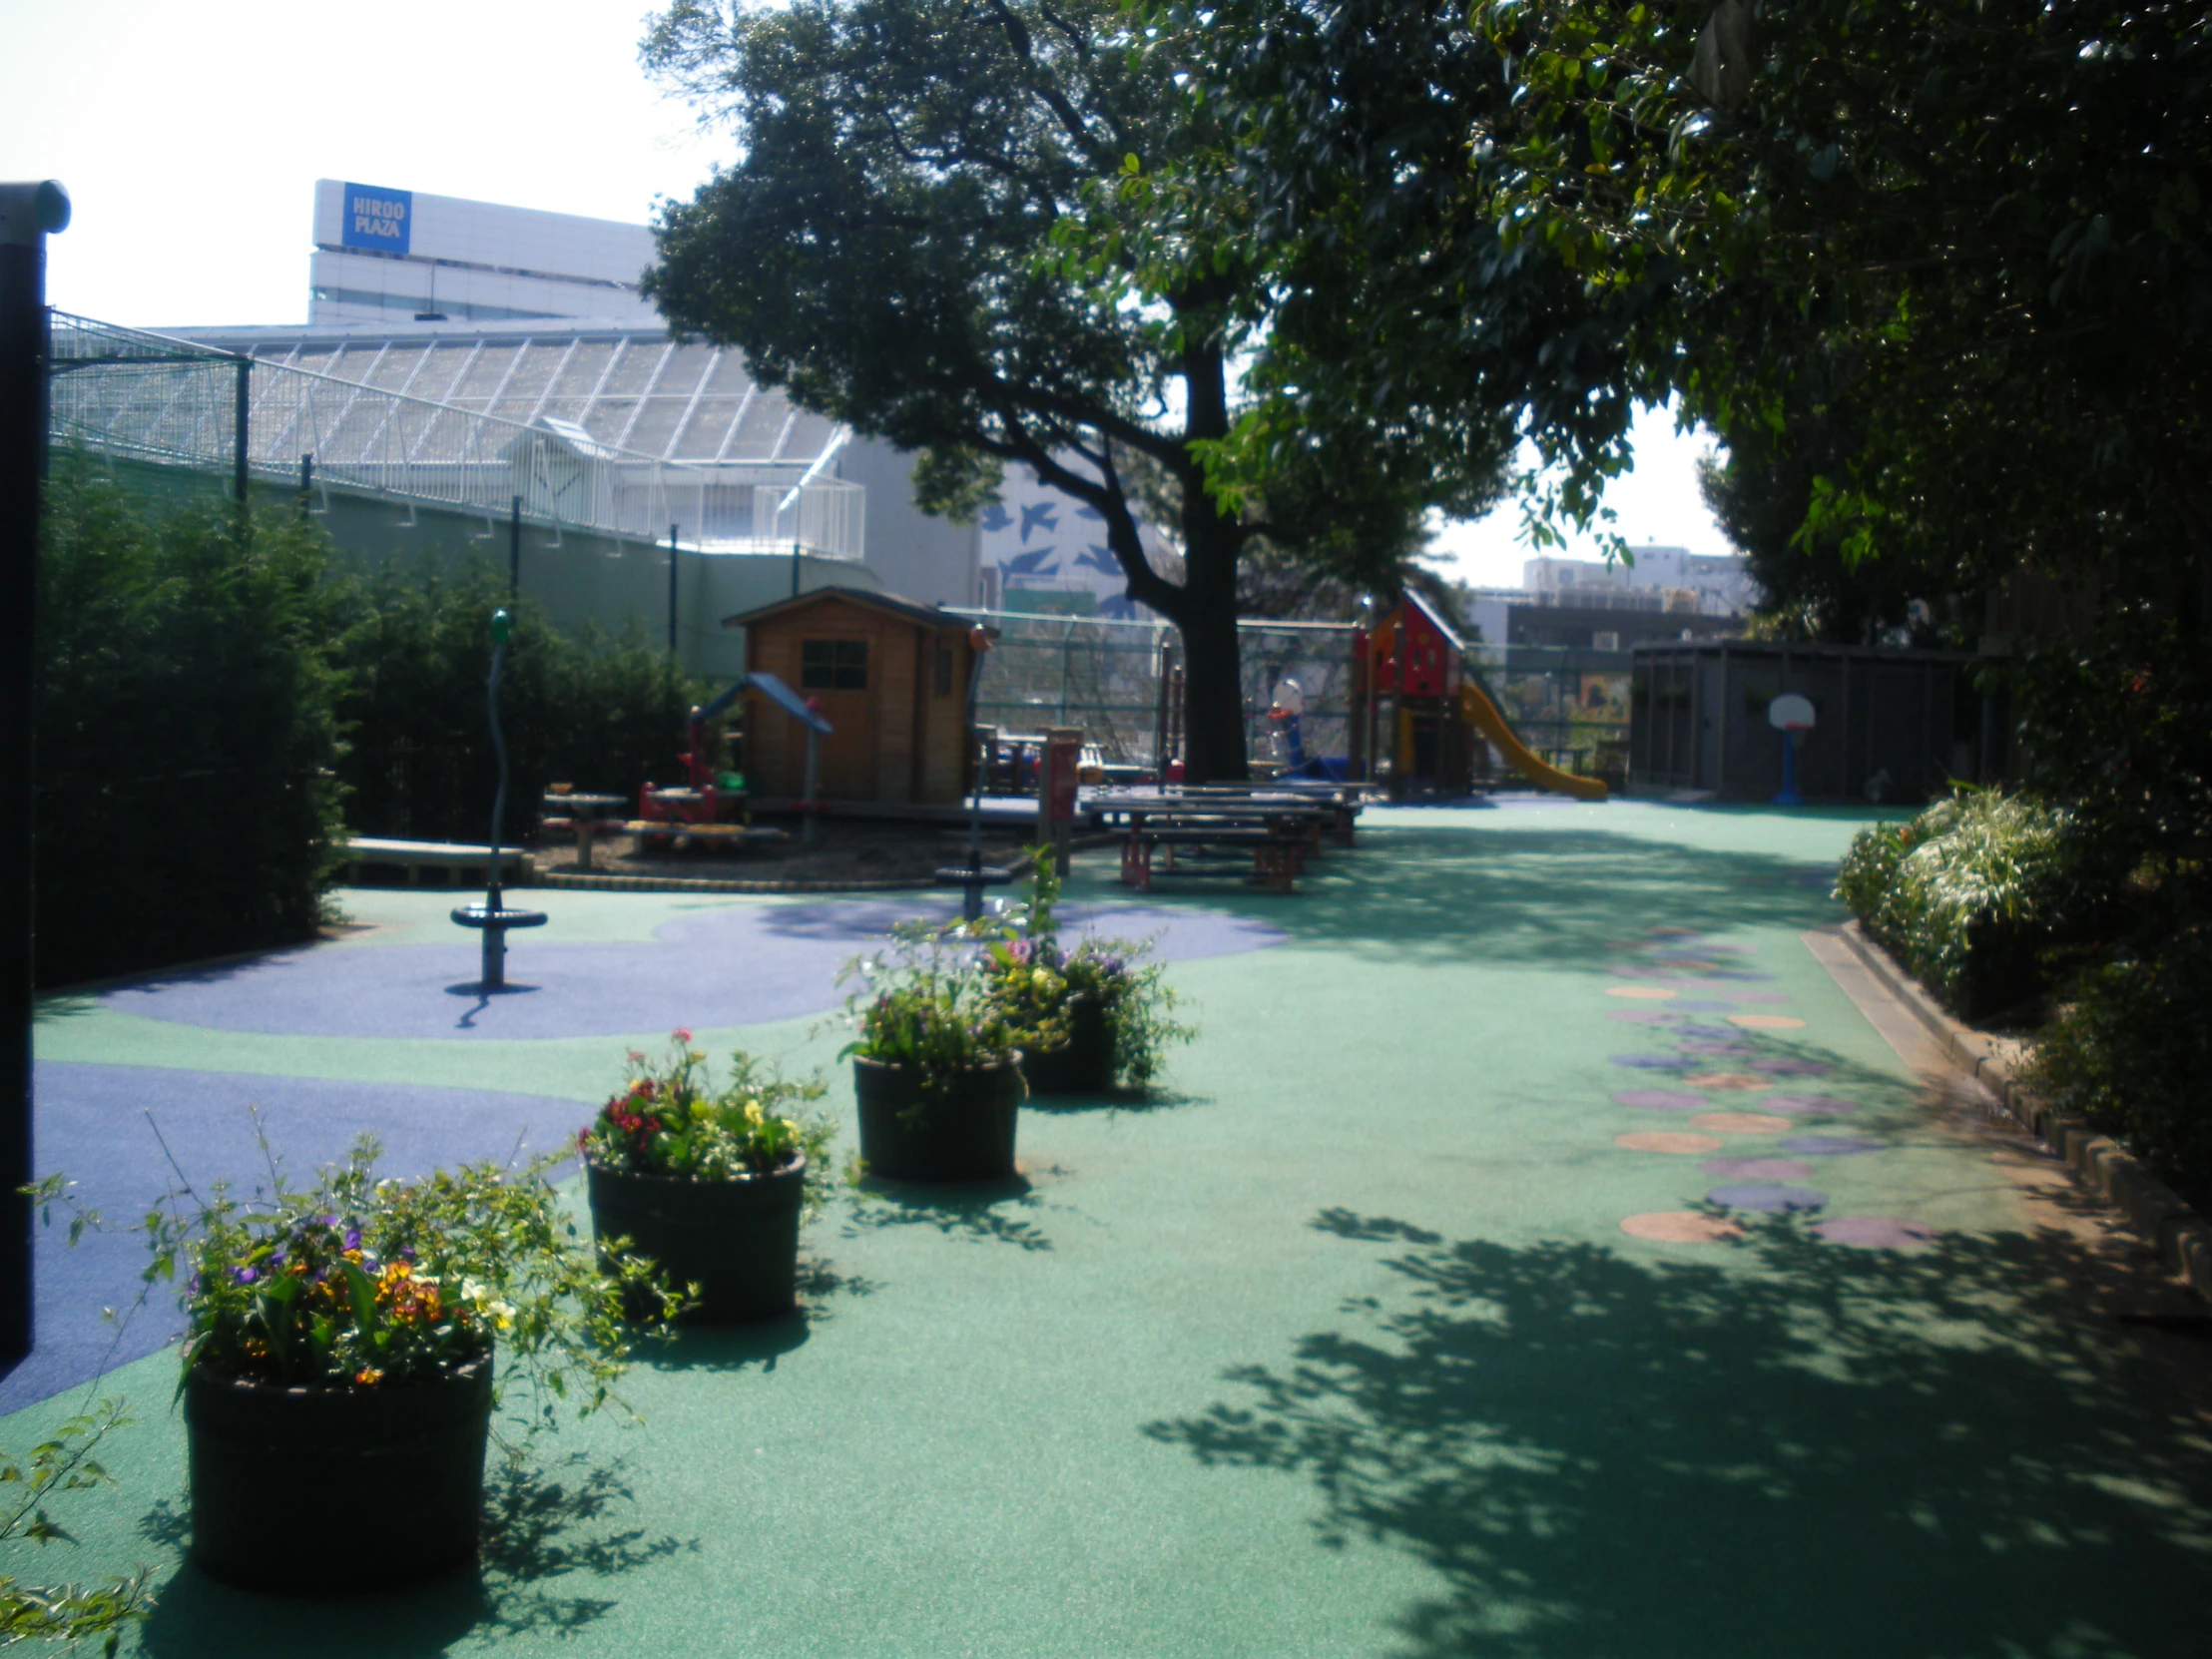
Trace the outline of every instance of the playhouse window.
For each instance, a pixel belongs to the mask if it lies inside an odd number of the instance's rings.
[[[864,690],[867,682],[867,645],[865,641],[839,640],[807,640],[802,642],[801,685],[804,690]]]
[[[945,697],[951,695],[953,687],[954,653],[950,645],[940,644],[935,648],[934,671],[934,696]]]

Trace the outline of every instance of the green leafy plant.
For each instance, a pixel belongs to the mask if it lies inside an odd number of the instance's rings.
[[[2118,873],[2068,809],[1997,790],[1962,788],[1907,825],[1863,830],[1839,870],[1838,891],[1860,916],[1864,925],[1963,1017],[1974,1018],[2005,1010],[2040,995],[2050,985],[2049,955],[2092,936],[2112,905]]]
[[[1079,999],[1089,999],[1100,1009],[1113,1042],[1116,1076],[1141,1089],[1158,1075],[1167,1045],[1195,1037],[1196,1029],[1173,1018],[1179,994],[1165,982],[1163,964],[1142,962],[1151,949],[1151,940],[1085,937],[1068,949],[1059,941],[1056,911],[1062,883],[1051,847],[1028,848],[1032,874],[1026,900],[1005,912],[986,939],[980,964],[987,996],[1016,1033],[1020,1047],[1054,1047],[1071,1039],[1070,1008]]]
[[[46,1508],[54,1495],[112,1484],[114,1479],[94,1454],[108,1433],[130,1422],[120,1402],[109,1400],[65,1420],[23,1457],[0,1450],[0,1540],[26,1540],[40,1545],[75,1541]],[[146,1617],[149,1598],[144,1572],[95,1586],[27,1584],[0,1574],[0,1648],[29,1640],[70,1645],[98,1640],[108,1656],[117,1653],[123,1628]]]
[[[807,1109],[827,1095],[827,1085],[819,1074],[798,1081],[786,1078],[742,1050],[732,1053],[728,1080],[716,1087],[707,1054],[692,1047],[692,1032],[678,1028],[658,1061],[635,1049],[628,1054],[628,1081],[578,1136],[579,1149],[590,1162],[605,1170],[703,1182],[732,1182],[787,1169],[796,1157],[806,1158],[807,1206],[818,1210],[828,1176],[827,1153],[835,1131],[828,1119]]]
[[[2203,1080],[2212,1073],[2212,1027],[2202,1015],[2212,991],[2212,925],[2197,917],[2082,974],[2037,1043],[2024,1080],[2053,1104],[2083,1117],[2200,1194],[2212,1191],[2212,1107],[2207,1104]]]
[[[888,950],[846,962],[838,983],[854,985],[845,1006],[857,1034],[839,1053],[917,1071],[926,1090],[944,1087],[956,1074],[1005,1063],[1016,1054],[1021,1037],[993,997],[972,942],[959,931],[919,921],[895,927]]]
[[[341,1162],[320,1169],[310,1187],[293,1188],[264,1139],[270,1184],[242,1199],[224,1182],[202,1194],[186,1183],[157,1203],[140,1226],[149,1244],[148,1288],[175,1283],[188,1322],[182,1362],[230,1378],[308,1387],[390,1388],[472,1370],[501,1353],[500,1396],[514,1378],[526,1383],[535,1420],[550,1426],[565,1401],[585,1415],[606,1405],[625,1368],[633,1334],[623,1312],[642,1303],[661,1325],[676,1308],[641,1265],[602,1265],[583,1244],[547,1176],[561,1160],[550,1155],[513,1168],[486,1161],[408,1181],[377,1177],[378,1144],[363,1135]],[[51,1177],[33,1192],[45,1206],[67,1195],[61,1177]],[[102,1225],[96,1212],[78,1212],[71,1235]]]

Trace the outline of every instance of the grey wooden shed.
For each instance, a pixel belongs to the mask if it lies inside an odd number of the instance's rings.
[[[1975,659],[1970,653],[1884,650],[1735,640],[1639,646],[1632,652],[1628,789],[1630,795],[1698,791],[1733,800],[1764,800],[1781,789],[1783,735],[1768,725],[1768,706],[1776,696],[1794,692],[1813,702],[1818,722],[1804,737],[1797,769],[1797,787],[1806,801],[1864,802],[1871,782],[1880,780],[1883,800],[1921,800],[1941,793],[1951,780],[1981,777],[1979,699],[1968,676]]]

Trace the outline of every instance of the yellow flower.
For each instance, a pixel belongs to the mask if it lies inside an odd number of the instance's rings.
[[[367,1386],[374,1385],[381,1381],[383,1374],[380,1370],[372,1367],[364,1367],[354,1378],[355,1382],[360,1385]]]
[[[747,1100],[744,1109],[744,1118],[749,1127],[759,1129],[765,1121],[765,1114],[758,1100]]]

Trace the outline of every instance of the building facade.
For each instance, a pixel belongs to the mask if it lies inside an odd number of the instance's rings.
[[[660,316],[638,290],[641,275],[654,259],[653,235],[646,227],[350,182],[319,180],[314,188],[309,323],[319,327],[413,322],[485,323],[564,318],[659,326]]]

